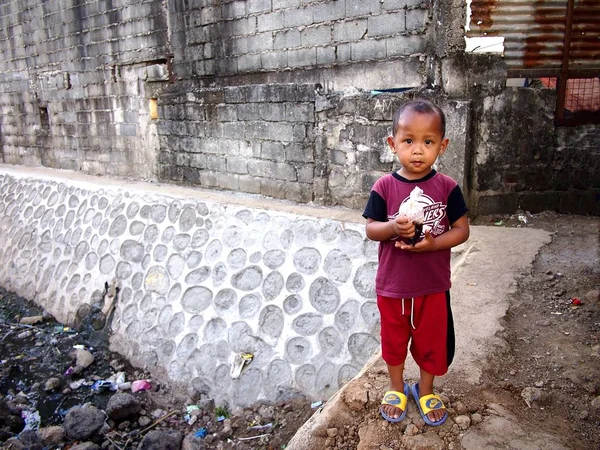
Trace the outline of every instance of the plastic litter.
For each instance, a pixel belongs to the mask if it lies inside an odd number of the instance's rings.
[[[199,438],[205,438],[208,432],[206,428],[204,427],[203,427],[199,429],[198,430],[194,435],[194,437]]]
[[[41,419],[39,412],[37,410],[33,411],[24,410],[20,413],[25,422],[25,426],[22,431],[32,430],[36,430],[40,427]]]
[[[578,298],[573,298],[571,303],[573,304],[571,305],[577,306],[581,306],[582,304],[581,300]]]
[[[225,420],[225,416],[218,416],[217,418],[217,422],[221,422]]]
[[[231,377],[234,379],[239,377],[245,365],[249,364],[253,360],[254,355],[250,353],[241,353],[236,355],[232,364],[230,372]]]
[[[137,380],[132,382],[131,387],[131,392],[134,393],[136,392],[148,390],[152,388],[152,387],[151,383],[147,380]]]
[[[249,430],[255,430],[268,429],[272,428],[273,424],[271,423],[266,423],[268,424],[261,425],[257,425],[248,427]]]
[[[312,403],[311,404],[311,408],[317,408],[323,405],[323,402],[321,401],[316,401]]]
[[[115,390],[114,384],[111,382],[107,380],[99,380],[94,383],[91,388],[92,391],[98,393],[103,392],[110,389]]]
[[[75,381],[74,381],[69,384],[69,388],[72,390],[75,390],[82,386],[85,382],[85,379],[80,379]]]

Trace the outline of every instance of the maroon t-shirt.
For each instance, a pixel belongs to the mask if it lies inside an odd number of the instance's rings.
[[[378,221],[387,221],[396,217],[401,203],[407,200],[416,185],[423,190],[421,201],[424,211],[424,225],[430,226],[433,238],[449,230],[450,225],[467,213],[468,209],[461,190],[456,181],[449,177],[433,170],[424,178],[417,180],[407,180],[395,172],[384,176],[376,181],[371,191],[363,216]],[[446,291],[451,288],[450,273],[450,249],[432,252],[416,253],[405,251],[395,247],[395,239],[379,242],[379,266],[377,271],[375,288],[378,295],[395,298],[409,298]]]

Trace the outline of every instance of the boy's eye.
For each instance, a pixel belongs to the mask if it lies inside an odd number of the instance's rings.
[[[406,139],[405,142],[409,144],[413,143],[412,142],[412,139]]]
[[[430,140],[425,140],[425,143],[428,145],[432,144],[432,141]]]

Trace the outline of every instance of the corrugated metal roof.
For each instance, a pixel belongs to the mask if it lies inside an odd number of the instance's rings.
[[[569,69],[600,69],[600,0],[573,0],[572,26],[569,34],[567,28],[568,0],[471,0],[471,18],[467,37],[492,36],[504,36],[504,55],[508,69],[513,72],[532,70],[549,74],[559,72],[563,63],[563,52],[566,34],[568,35]]]

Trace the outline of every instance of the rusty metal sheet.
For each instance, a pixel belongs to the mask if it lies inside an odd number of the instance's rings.
[[[571,31],[566,29],[568,0],[472,0],[468,37],[499,36],[504,37],[504,57],[509,70],[527,70],[554,69],[562,67],[565,38],[569,32],[568,62],[571,69],[600,68],[600,0],[574,0]]]

